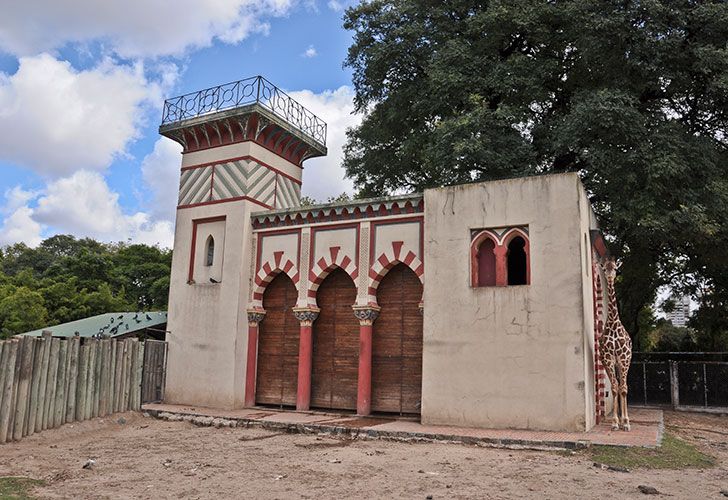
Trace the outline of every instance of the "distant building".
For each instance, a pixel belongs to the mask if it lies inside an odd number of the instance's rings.
[[[53,337],[66,338],[76,336],[83,338],[105,338],[122,339],[139,336],[160,340],[165,340],[165,334],[167,319],[167,312],[119,312],[103,314],[40,329],[20,334],[40,337],[44,331],[50,331]]]
[[[670,312],[666,313],[666,318],[671,322],[673,326],[680,327],[686,327],[690,314],[690,298],[686,296],[676,297],[673,299],[675,303],[674,309]]]

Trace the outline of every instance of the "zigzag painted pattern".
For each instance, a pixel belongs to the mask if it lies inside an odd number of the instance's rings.
[[[182,171],[180,180],[179,203],[180,206],[194,204],[209,201],[212,175],[213,170],[211,166],[205,168],[201,168]]]
[[[206,167],[196,168],[183,171],[181,176],[180,187],[179,206],[192,205],[212,201],[219,201],[246,196],[268,206],[278,208],[288,208],[298,205],[300,198],[300,185],[291,179],[281,175],[270,169],[253,161],[245,160],[239,160]]]
[[[292,180],[284,176],[278,175],[277,184],[277,190],[275,208],[285,209],[300,205],[301,190],[301,186]]]

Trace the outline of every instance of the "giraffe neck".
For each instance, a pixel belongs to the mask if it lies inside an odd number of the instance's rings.
[[[617,319],[618,321],[619,316],[614,285],[614,278],[608,278],[607,281],[608,308],[608,319]]]

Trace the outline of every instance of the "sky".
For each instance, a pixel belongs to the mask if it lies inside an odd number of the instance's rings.
[[[303,194],[319,200],[353,190],[340,165],[346,129],[359,123],[361,116],[353,114],[351,70],[342,66],[352,35],[342,28],[343,11],[354,0],[109,0],[29,0],[4,4],[0,24],[0,246],[23,242],[32,247],[53,234],[69,234],[111,242],[123,241],[172,247],[181,147],[158,134],[163,99],[260,74],[285,91],[328,123],[328,156],[309,160],[304,164]]]

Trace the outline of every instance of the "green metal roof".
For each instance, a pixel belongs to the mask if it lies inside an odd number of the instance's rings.
[[[41,336],[43,331],[51,331],[53,337],[72,337],[77,334],[81,337],[90,338],[97,334],[112,338],[165,324],[167,320],[167,311],[160,312],[124,312],[108,313],[32,331],[20,335]]]

